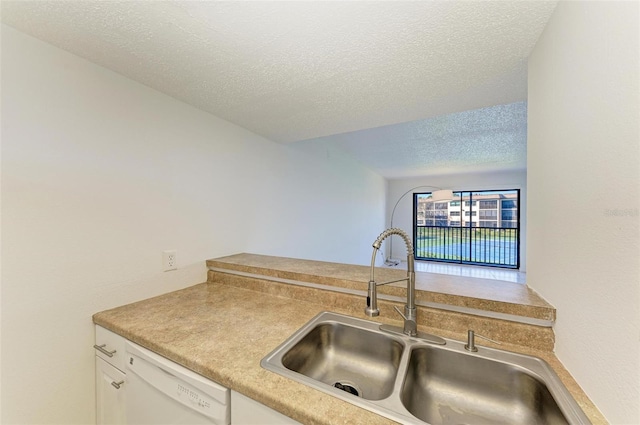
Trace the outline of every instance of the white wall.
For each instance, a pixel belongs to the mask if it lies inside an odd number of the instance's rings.
[[[387,227],[389,226],[392,212],[394,206],[402,194],[415,187],[422,185],[434,186],[437,188],[450,189],[454,191],[463,190],[486,190],[509,189],[520,189],[521,205],[521,263],[520,271],[526,271],[526,245],[527,223],[526,212],[527,200],[526,169],[485,173],[477,173],[431,176],[429,177],[389,180],[387,208]],[[396,208],[393,225],[404,230],[411,236],[413,232],[413,198],[412,193],[428,192],[436,189],[420,188],[402,198]],[[393,257],[399,259],[406,259],[406,249],[401,238],[392,238],[393,246]],[[389,249],[385,245],[385,250]]]
[[[365,264],[370,260],[370,244],[384,224],[385,179],[326,150],[319,154],[274,143],[107,70],[2,25],[2,413],[0,423],[88,424],[94,421],[94,366],[92,313],[206,280],[204,260],[237,252],[249,252]],[[177,248],[179,271],[161,273],[161,250]]]
[[[640,424],[640,228],[640,212],[639,51],[639,2],[560,2],[529,59],[528,146],[528,284],[541,294],[557,308],[556,354],[612,424]]]

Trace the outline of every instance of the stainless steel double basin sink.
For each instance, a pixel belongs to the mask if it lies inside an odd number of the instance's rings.
[[[315,317],[264,358],[261,363],[264,368],[399,422],[409,424],[510,424],[589,424],[589,421],[550,366],[542,359],[501,350],[482,347],[475,353],[464,350],[464,343],[447,339],[445,345],[433,345],[416,338],[382,332],[378,323],[324,311]]]

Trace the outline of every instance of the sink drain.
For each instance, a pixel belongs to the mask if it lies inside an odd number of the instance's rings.
[[[338,389],[342,390],[348,393],[352,394],[356,396],[360,396],[360,392],[354,384],[344,381],[342,382],[336,382],[333,386]]]

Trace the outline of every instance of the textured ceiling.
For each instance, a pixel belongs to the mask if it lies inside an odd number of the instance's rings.
[[[320,144],[344,151],[354,158],[388,178],[400,178],[448,174],[522,169],[526,169],[526,158],[527,110],[526,101],[511,104],[495,106],[445,115],[411,122],[391,125],[302,141],[297,144],[303,147],[308,144]]]
[[[327,2],[97,1],[2,1],[2,22],[280,143],[287,143],[413,121],[453,113],[526,100],[526,60],[556,5],[556,1],[456,1],[368,2],[346,1]],[[409,139],[394,139],[388,142],[401,144],[404,151]],[[400,169],[403,164],[389,163],[380,169]]]

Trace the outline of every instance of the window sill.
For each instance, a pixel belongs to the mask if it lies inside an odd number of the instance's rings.
[[[494,267],[488,267],[441,262],[423,261],[415,260],[415,271],[463,277],[501,281],[522,284],[526,284],[526,273],[517,270]],[[385,264],[381,267],[406,270],[406,261],[401,261],[396,265],[391,265]]]

